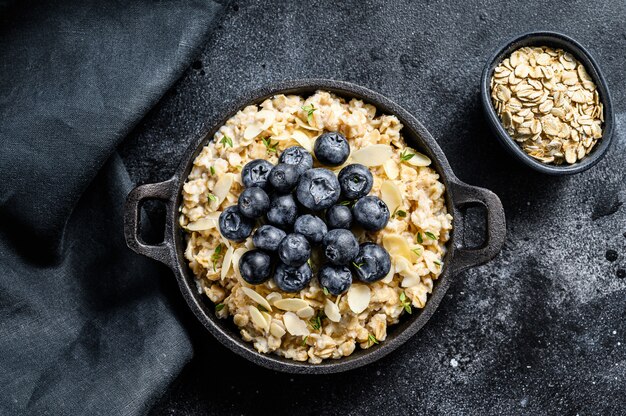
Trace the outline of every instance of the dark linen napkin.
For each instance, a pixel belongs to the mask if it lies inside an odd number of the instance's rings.
[[[0,414],[101,415],[131,415],[144,413],[191,356],[190,341],[173,313],[160,282],[165,269],[131,252],[124,243],[122,225],[122,206],[132,185],[115,150],[118,144],[181,74],[213,25],[222,6],[212,1],[111,1],[83,0],[44,2],[0,2]]]

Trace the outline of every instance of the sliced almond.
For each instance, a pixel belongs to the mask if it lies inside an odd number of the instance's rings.
[[[412,264],[409,260],[404,257],[399,256],[394,259],[395,272],[399,274],[403,274],[405,271],[410,269]]]
[[[320,131],[321,129],[317,127],[309,125],[308,122],[302,121],[300,118],[296,117],[295,120],[296,124],[298,124],[298,127],[308,130]]]
[[[273,311],[270,305],[265,298],[258,293],[252,289],[243,286],[239,289],[247,296],[255,302],[264,308],[269,311]]]
[[[306,306],[306,307],[299,310],[296,313],[299,317],[307,319],[313,317],[315,314],[315,310],[310,306]]]
[[[398,165],[396,161],[392,159],[388,159],[383,165],[384,171],[388,178],[393,180],[397,178],[399,174],[399,170]]]
[[[292,335],[297,336],[308,336],[310,333],[306,323],[298,317],[295,313],[291,312],[286,312],[283,316],[283,321],[285,325],[286,330]]]
[[[217,228],[218,224],[219,216],[221,213],[221,211],[216,211],[208,214],[204,217],[188,224],[185,228],[190,231],[203,231],[212,229]]]
[[[414,156],[407,160],[407,163],[414,166],[423,167],[428,166],[432,163],[430,158],[425,155],[410,148],[407,148],[407,152],[413,154]]]
[[[405,276],[402,281],[401,283],[401,287],[406,288],[415,286],[422,282],[420,276],[416,275],[411,275],[409,276]]]
[[[280,293],[276,292],[270,292],[266,297],[267,301],[271,304],[275,306],[274,303],[278,300],[282,299],[282,295]]]
[[[298,144],[306,149],[311,153],[313,149],[313,145],[307,134],[302,131],[302,130],[297,129],[292,133],[292,137]]]
[[[402,206],[402,194],[395,182],[387,180],[382,182],[380,190],[381,194],[381,198],[385,203],[391,212],[393,212],[398,208]]]
[[[384,144],[378,144],[365,147],[355,151],[352,154],[352,163],[359,163],[369,167],[383,165],[385,161],[386,161],[392,157],[393,153],[391,146]]]
[[[244,131],[244,132],[243,136],[245,140],[251,140],[258,136],[263,130],[263,129],[260,124],[255,122],[256,123],[249,124]]]
[[[231,262],[236,275],[240,281],[244,281],[243,280],[240,273],[239,266],[239,261],[241,257],[248,249],[243,247],[235,250],[232,257]]]
[[[261,312],[262,315],[266,321],[268,325],[268,329],[272,322],[272,318],[271,316],[268,312],[262,311]]]
[[[392,263],[390,269],[388,273],[381,281],[383,283],[388,284],[392,281],[395,274],[395,267]]]
[[[230,269],[230,267],[232,263],[232,258],[234,251],[234,249],[231,245],[227,250],[224,256],[221,269],[221,280],[225,279]]]
[[[298,298],[287,298],[285,299],[281,299],[274,302],[275,307],[282,310],[295,312],[309,306],[308,302],[302,299]]]
[[[327,298],[325,301],[324,312],[330,321],[335,322],[339,322],[341,319],[341,315],[338,306]]]
[[[286,332],[278,323],[274,322],[270,325],[270,334],[275,337],[280,339],[284,336]]]
[[[383,245],[384,247],[392,257],[396,256],[400,256],[405,258],[411,261],[416,261],[417,257],[416,253],[412,252],[407,239],[398,234],[388,234],[383,236]]]
[[[261,122],[260,126],[261,130],[262,131],[266,130],[274,123],[276,114],[274,111],[266,110],[261,110],[256,114],[255,119]]]
[[[269,325],[267,321],[263,315],[261,313],[255,306],[249,305],[248,308],[250,315],[252,321],[257,328],[261,329],[264,331],[268,331],[269,329]]]
[[[226,173],[218,180],[213,189],[213,194],[217,199],[217,207],[225,199],[229,192],[234,182],[234,175],[231,173]]]
[[[369,287],[365,285],[359,284],[353,284],[350,288],[347,294],[347,298],[348,304],[350,308],[354,313],[358,314],[364,311],[368,306],[370,302],[371,295],[371,291]]]

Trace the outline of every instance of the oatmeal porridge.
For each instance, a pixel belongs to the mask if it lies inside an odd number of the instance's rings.
[[[388,326],[397,324],[401,316],[424,307],[443,266],[443,260],[452,227],[452,218],[445,206],[445,188],[426,156],[407,146],[401,134],[402,125],[394,115],[378,115],[375,107],[358,99],[347,100],[320,90],[311,96],[278,95],[239,111],[220,128],[212,141],[201,150],[183,187],[183,199],[180,208],[180,224],[186,232],[186,259],[197,280],[198,290],[215,303],[215,313],[220,318],[232,318],[242,337],[261,353],[274,353],[293,360],[319,363],[326,359],[337,359],[352,354],[357,347],[365,349],[386,340]],[[318,272],[325,267],[325,253],[312,243],[308,260],[303,266],[313,275],[300,290],[291,290],[275,277],[250,285],[250,277],[243,278],[240,266],[255,248],[251,229],[271,221],[267,217],[253,224],[241,238],[235,238],[224,231],[222,221],[227,211],[235,210],[242,193],[252,188],[242,177],[242,170],[252,162],[261,159],[275,166],[285,150],[298,145],[317,156],[308,172],[328,170],[333,178],[350,166],[365,166],[372,176],[370,195],[357,200],[336,201],[332,219],[326,206],[326,222],[341,230],[343,218],[352,218],[361,225],[369,219],[358,217],[369,208],[362,201],[382,200],[388,209],[387,221],[379,231],[366,226],[348,226],[361,247],[378,248],[390,261],[390,266],[374,282],[348,277],[347,286],[337,292],[325,283]],[[346,141],[346,158],[334,167],[330,160],[323,165],[316,139],[334,135]],[[285,258],[281,252],[268,254],[276,274]],[[363,263],[354,260],[343,268],[357,274]],[[324,218],[321,213],[304,210],[309,217]],[[309,245],[308,241],[294,238],[289,243]],[[280,226],[289,236],[293,225]],[[246,268],[244,276],[259,270]],[[326,155],[330,159],[336,156],[331,152]]]

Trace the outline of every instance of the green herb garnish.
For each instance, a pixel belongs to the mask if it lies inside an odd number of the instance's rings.
[[[442,266],[442,262],[438,260],[434,260],[433,262],[438,265],[441,266]]]
[[[222,310],[225,306],[225,304],[224,303],[220,303],[215,306],[215,311],[218,312]]]
[[[308,340],[308,336],[306,336],[304,338],[303,337],[302,346],[306,346],[307,340]]]
[[[394,218],[397,216],[398,217],[403,218],[407,216],[407,215],[406,211],[402,210],[401,210],[398,208],[396,208],[392,214],[391,217]]]
[[[213,254],[212,254],[211,258],[213,265],[213,270],[215,273],[216,269],[216,263],[220,258],[222,254],[223,249],[224,245],[220,243],[215,249]]]
[[[400,157],[401,161],[407,161],[414,157],[416,155],[413,153],[408,153],[408,151],[406,149],[401,152]]]
[[[355,202],[356,201],[345,200],[347,201],[343,201],[339,203],[339,205],[348,206],[352,206]]]
[[[370,345],[375,344],[379,344],[379,342],[375,337],[374,335],[370,334],[368,336],[368,344]]]
[[[211,175],[215,175],[215,170],[213,166],[210,166],[210,170],[209,168]]]
[[[273,143],[271,142],[271,138],[263,138],[262,141],[264,145],[265,145],[267,149],[267,153],[275,153],[277,152],[277,148],[278,142]]]
[[[400,294],[399,299],[401,304],[404,309],[408,314],[412,314],[411,304],[409,300],[408,300],[404,291]]]
[[[321,317],[318,313],[318,315],[314,317],[309,320],[309,323],[314,330],[318,330],[320,329],[322,325],[321,321]]]
[[[423,243],[423,239],[421,233],[418,232],[417,235],[417,241],[420,245],[421,244]]]
[[[220,143],[224,144],[224,146],[228,145],[232,148],[233,147],[233,143],[232,139],[228,136],[224,134],[222,140],[221,138]]]
[[[326,296],[330,296],[328,295],[330,294],[327,288],[325,287],[323,287],[323,291]]]
[[[214,194],[210,193],[209,192],[207,196],[210,201],[214,201],[214,202],[218,200],[216,196]]]
[[[356,267],[356,268],[361,269],[361,265],[362,266],[366,263],[358,263],[358,264],[354,262],[351,263]]]
[[[415,248],[410,251],[414,252],[419,258],[423,253],[423,249],[419,248]]]
[[[307,114],[307,119],[309,123],[310,125],[312,121],[313,112],[317,110],[312,103],[311,105],[306,105],[301,107],[303,111],[305,111]]]
[[[429,232],[425,232],[425,235],[431,239],[436,240],[437,240],[437,238],[433,233]]]

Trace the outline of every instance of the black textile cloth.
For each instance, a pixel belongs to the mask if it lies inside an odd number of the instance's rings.
[[[109,1],[85,0],[78,2],[16,2],[0,5],[0,383],[0,414],[121,415],[144,413],[192,355],[189,339],[173,314],[159,281],[164,269],[128,250],[123,239],[122,210],[124,200],[132,185],[120,160],[114,153],[116,146],[185,69],[212,26],[222,6],[210,1]]]

